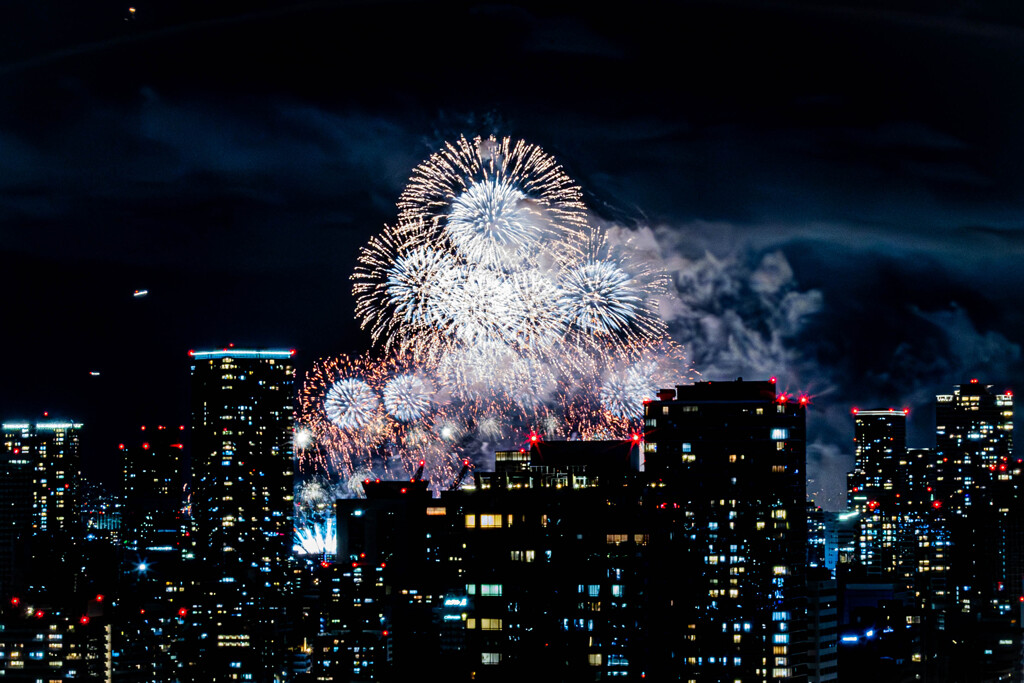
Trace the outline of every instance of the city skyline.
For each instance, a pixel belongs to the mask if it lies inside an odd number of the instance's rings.
[[[1021,374],[1019,292],[1021,155],[1019,74],[1021,18],[992,5],[966,16],[905,5],[900,13],[856,5],[689,4],[679,25],[662,25],[646,14],[577,16],[558,9],[392,4],[396,12],[324,2],[292,9],[270,3],[213,17],[186,3],[175,17],[140,4],[133,17],[114,7],[86,16],[48,18],[46,2],[26,11],[0,57],[0,145],[0,226],[4,291],[12,302],[2,351],[16,362],[0,393],[3,419],[36,418],[44,410],[86,423],[83,454],[94,470],[138,424],[187,420],[187,349],[233,344],[296,348],[300,374],[321,356],[371,347],[354,322],[350,280],[359,245],[394,218],[394,205],[409,175],[444,139],[482,134],[509,135],[542,145],[579,182],[593,219],[643,236],[674,279],[680,305],[670,316],[670,334],[690,350],[703,380],[776,377],[813,397],[808,418],[810,465],[831,476],[837,496],[853,461],[849,408],[910,408],[908,444],[931,446],[930,396],[971,378],[1012,390]],[[484,33],[491,39],[486,56],[452,67],[441,46]],[[342,41],[329,29],[356,22],[365,30]]]

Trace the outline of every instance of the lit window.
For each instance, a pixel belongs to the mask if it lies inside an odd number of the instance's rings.
[[[502,658],[502,653],[483,652],[485,653],[481,653],[481,661],[483,665],[495,665],[499,664]]]
[[[480,514],[480,528],[501,528],[501,515],[497,514]]]
[[[502,584],[481,584],[481,589],[480,596],[501,596],[503,587]]]
[[[466,514],[465,517],[465,528],[475,528],[476,524],[476,516],[473,514]]]
[[[480,621],[480,626],[481,630],[502,630],[502,619],[498,618],[482,618]]]

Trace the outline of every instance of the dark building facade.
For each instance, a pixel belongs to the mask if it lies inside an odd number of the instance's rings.
[[[193,595],[183,656],[187,680],[240,680],[269,681],[286,673],[283,642],[285,626],[284,591],[293,530],[294,351],[229,349],[190,352],[192,383],[191,511],[187,571],[192,578]]]
[[[132,443],[120,444],[123,463],[123,497],[122,518],[124,526],[124,543],[129,550],[138,551],[154,550],[165,551],[178,548],[183,536],[183,519],[182,472],[185,426],[143,425]]]
[[[2,457],[3,497],[0,503],[2,511],[0,581],[14,590],[30,589],[36,593],[73,590],[75,581],[75,548],[81,539],[80,494],[80,444],[82,424],[71,421],[40,421],[33,423],[7,423],[3,425]]]
[[[806,677],[806,554],[807,540],[805,463],[806,459],[805,418],[806,398],[777,393],[774,381],[701,382],[664,392],[645,406],[645,471],[668,486],[673,503],[683,511],[681,532],[688,536],[693,566],[679,578],[687,586],[678,620],[690,625],[677,655],[684,680],[765,681],[783,679],[794,680]]]

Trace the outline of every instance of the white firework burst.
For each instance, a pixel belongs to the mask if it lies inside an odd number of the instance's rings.
[[[379,399],[371,387],[361,380],[352,378],[345,378],[336,382],[330,387],[324,400],[324,407],[328,420],[337,427],[344,430],[355,430],[370,424],[379,405]]]
[[[335,555],[337,550],[336,519],[332,516],[326,519],[310,520],[302,526],[294,529],[293,552],[299,555]]]
[[[439,289],[446,275],[452,272],[456,265],[455,260],[447,253],[428,247],[418,247],[397,258],[393,264],[385,270],[388,301],[393,308],[394,315],[407,324],[418,327],[445,324],[444,310],[439,306],[442,297]]]
[[[605,261],[589,261],[567,271],[560,282],[561,296],[558,303],[568,322],[586,334],[599,334],[608,335],[627,330],[635,320],[642,301],[639,290],[630,275],[616,264]]]
[[[408,374],[398,376],[391,379],[386,383],[382,391],[384,406],[388,413],[396,419],[404,423],[409,423],[428,414],[434,401],[435,390],[431,383],[415,375]]]
[[[520,190],[505,178],[487,178],[471,185],[453,200],[444,229],[454,247],[466,261],[490,268],[518,269],[545,236],[543,216]]]

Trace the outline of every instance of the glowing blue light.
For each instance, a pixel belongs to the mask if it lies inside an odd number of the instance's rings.
[[[290,358],[295,355],[295,350],[252,350],[230,349],[224,349],[213,351],[190,351],[189,355],[196,359],[241,358],[274,359],[285,359]]]

